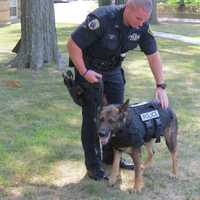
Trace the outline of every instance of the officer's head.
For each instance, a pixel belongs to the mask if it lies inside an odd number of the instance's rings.
[[[151,14],[153,6],[152,1],[153,0],[127,0],[125,8],[124,17],[124,23],[129,26],[137,28],[143,25],[144,22],[148,20]]]

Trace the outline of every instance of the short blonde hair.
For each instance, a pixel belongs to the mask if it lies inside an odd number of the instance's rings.
[[[147,13],[151,13],[152,12],[153,6],[152,0],[127,0],[126,4],[129,5],[135,6],[138,7],[142,7]]]

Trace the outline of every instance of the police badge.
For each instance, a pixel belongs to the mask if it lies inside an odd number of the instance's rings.
[[[140,39],[140,35],[136,33],[132,33],[132,34],[128,36],[128,39],[131,41],[136,41]]]

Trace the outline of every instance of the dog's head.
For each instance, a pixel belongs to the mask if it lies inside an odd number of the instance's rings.
[[[99,134],[101,144],[105,145],[106,144],[107,144],[110,138],[112,133],[118,130],[121,126],[125,118],[126,118],[128,105],[129,104],[129,100],[127,100],[124,104],[120,105],[117,105],[111,104],[103,107],[100,113],[99,117],[99,121],[98,136]]]

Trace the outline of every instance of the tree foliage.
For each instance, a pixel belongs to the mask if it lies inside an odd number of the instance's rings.
[[[157,24],[158,23],[157,10],[157,1],[156,0],[152,0],[153,4],[153,8],[150,19],[150,23],[153,24]]]
[[[180,4],[189,5],[195,5],[200,6],[200,0],[160,0],[156,1],[159,3],[163,2],[161,3],[165,3],[173,5],[182,5]]]
[[[110,0],[98,0],[98,5],[100,6],[109,5],[113,2]]]

